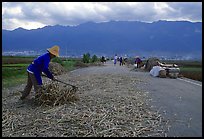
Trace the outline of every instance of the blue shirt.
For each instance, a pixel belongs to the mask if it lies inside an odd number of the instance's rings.
[[[42,81],[41,74],[43,72],[49,77],[47,78],[53,79],[53,75],[52,74],[49,70],[48,67],[49,67],[49,63],[51,58],[50,59],[50,54],[48,53],[45,54],[40,56],[33,61],[33,63],[28,66],[27,70],[33,72],[35,76],[38,83],[38,85],[42,85]]]

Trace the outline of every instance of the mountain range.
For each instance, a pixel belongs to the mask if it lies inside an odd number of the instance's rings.
[[[51,26],[46,26],[42,28],[27,30],[22,28],[18,28],[12,31],[6,30],[2,30],[2,52],[13,51],[31,51],[45,52],[47,48],[51,47],[54,45],[60,45],[60,55],[80,55],[88,52],[92,54],[105,55],[123,54],[134,55],[150,55],[154,54],[163,55],[193,55],[202,57],[202,22],[176,21],[168,21],[160,20],[155,22],[149,23],[137,21],[113,21],[97,23],[93,22],[88,22],[74,26],[63,26],[59,25]]]

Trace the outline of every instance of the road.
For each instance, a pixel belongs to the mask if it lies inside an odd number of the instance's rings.
[[[131,74],[133,78],[138,78],[143,81],[139,83],[135,86],[141,90],[149,92],[150,98],[151,96],[152,101],[151,101],[153,108],[161,112],[166,119],[168,119],[170,126],[168,131],[167,136],[174,137],[202,137],[202,82],[192,80],[183,78],[184,79],[176,78],[178,79],[162,78],[154,77],[149,74],[149,72],[142,72],[131,70],[132,69],[125,66],[113,65],[112,61],[106,63],[104,67],[93,67],[76,70],[72,73],[81,74],[101,74],[105,73],[120,74]]]
[[[168,136],[175,137],[202,137],[202,83],[200,82],[188,79],[184,79],[176,78],[178,79],[163,78],[159,78],[150,76],[149,73],[140,72],[136,72],[136,73],[139,77],[143,78],[148,81],[144,84],[139,84],[137,87],[141,89],[141,90],[148,91],[150,95],[153,100],[152,102],[154,106],[158,109],[163,112],[164,117],[165,117],[170,120],[169,121],[171,125],[168,135]]]

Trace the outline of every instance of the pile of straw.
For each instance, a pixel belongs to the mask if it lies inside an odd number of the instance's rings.
[[[47,83],[40,88],[36,94],[35,101],[36,102],[41,105],[46,105],[53,106],[67,104],[65,103],[72,102],[80,99],[78,97],[76,94],[76,88],[70,88],[66,86],[64,86],[60,87],[58,83],[53,83],[49,84]]]
[[[49,69],[53,75],[60,75],[66,72],[66,71],[62,65],[58,63],[54,62],[50,62],[49,65]]]

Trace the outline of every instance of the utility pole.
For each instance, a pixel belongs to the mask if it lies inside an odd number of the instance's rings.
[[[69,44],[71,43],[67,42],[66,51],[66,60],[68,60],[68,52],[71,54],[71,51],[68,51],[69,46]]]
[[[66,48],[66,61],[67,59],[67,46]]]

